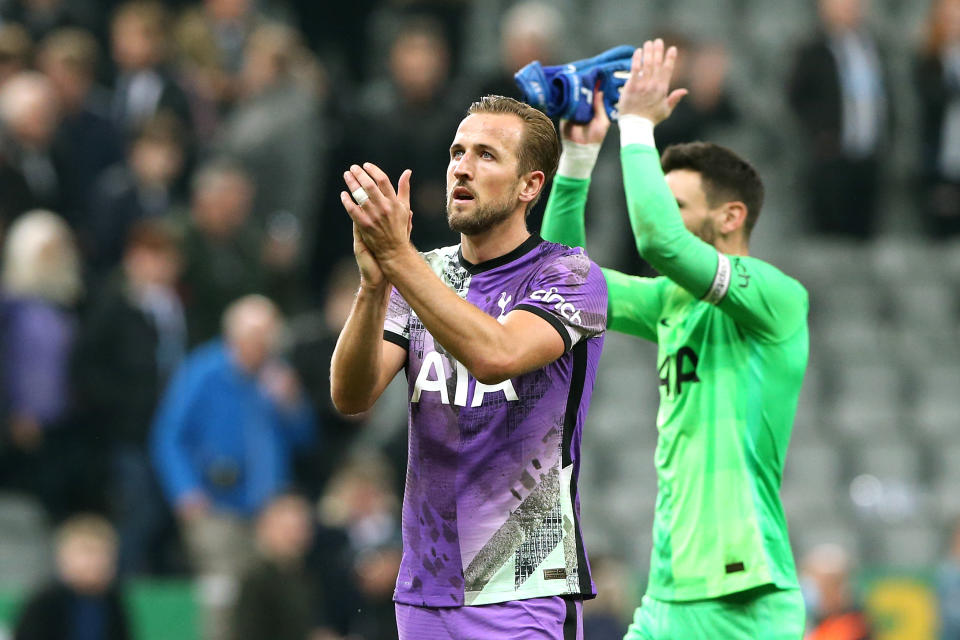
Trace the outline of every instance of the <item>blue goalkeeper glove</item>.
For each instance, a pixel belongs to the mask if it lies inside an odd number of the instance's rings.
[[[615,106],[619,98],[619,91],[628,77],[634,46],[622,45],[608,50],[592,58],[580,60],[564,65],[543,67],[538,61],[533,61],[515,74],[515,80],[527,102],[545,112],[548,116],[566,119],[581,123],[589,122],[593,113],[592,100],[594,87],[599,81],[605,97],[605,107],[611,117],[615,117]]]

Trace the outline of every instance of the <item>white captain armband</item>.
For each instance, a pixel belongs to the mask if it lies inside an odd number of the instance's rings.
[[[720,303],[726,295],[730,287],[732,272],[731,261],[726,255],[718,251],[718,258],[716,274],[710,287],[706,293],[702,298],[703,301],[716,305]]]

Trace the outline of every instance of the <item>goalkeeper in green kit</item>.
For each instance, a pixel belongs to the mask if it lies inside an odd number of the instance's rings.
[[[729,150],[706,142],[672,146],[659,158],[654,145],[653,126],[668,117],[686,90],[668,90],[677,52],[657,39],[637,50],[618,105],[623,176],[631,225],[640,255],[663,275],[656,278],[635,277],[604,269],[609,292],[608,327],[658,343],[660,390],[656,461],[658,488],[648,589],[624,640],[800,640],[804,629],[804,611],[779,492],[787,446],[808,356],[807,293],[801,284],[766,262],[748,256],[749,237],[763,202],[763,186],[754,168]],[[575,246],[585,245],[584,213],[590,174],[609,122],[597,94],[594,120],[584,125],[561,123],[564,150],[541,229],[544,239]]]

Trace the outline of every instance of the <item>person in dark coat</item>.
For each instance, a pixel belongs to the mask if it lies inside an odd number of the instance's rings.
[[[922,130],[921,139],[921,197],[923,217],[927,233],[935,239],[960,234],[960,0],[939,0],[931,4],[926,36],[916,61],[914,70],[920,101]]]
[[[814,232],[866,239],[875,232],[882,169],[882,152],[889,136],[891,102],[886,69],[879,44],[865,25],[866,0],[820,0],[819,5],[822,27],[811,40],[797,50],[789,82],[788,99],[802,130],[807,146],[805,195],[807,211]]]
[[[24,606],[17,621],[12,640],[127,640],[132,637],[120,587],[115,580],[116,535],[108,522],[99,515],[81,514],[68,519],[59,530],[56,544],[57,578],[31,595]]]
[[[258,517],[256,532],[258,559],[241,581],[240,594],[235,609],[234,640],[259,640],[267,637],[276,640],[306,640],[317,637],[328,638],[338,637],[326,625],[322,618],[323,606],[319,579],[305,560],[311,547],[313,530],[310,504],[303,497],[286,492],[272,499]]]
[[[188,97],[168,65],[169,15],[164,5],[158,2],[126,2],[115,11],[111,25],[112,57],[118,72],[114,90],[112,114],[114,121],[121,130],[128,134],[135,132],[146,122],[161,112],[171,113],[180,120],[185,129],[191,130],[193,120]]]
[[[103,286],[83,319],[74,367],[79,400],[88,423],[102,438],[102,447],[109,449],[113,514],[120,538],[120,570],[122,575],[162,572],[164,559],[163,552],[169,545],[173,524],[150,463],[147,445],[152,418],[167,381],[184,356],[186,347],[186,324],[183,309],[175,288],[180,268],[180,258],[177,237],[166,223],[156,220],[145,220],[134,225],[128,238],[121,269]]]
[[[109,100],[104,89],[94,84],[99,55],[99,47],[93,35],[79,28],[63,28],[52,33],[40,44],[36,65],[50,80],[58,97],[62,115],[52,143],[52,154],[55,165],[66,169],[59,174],[61,198],[64,207],[60,212],[75,229],[82,228],[87,222],[91,189],[105,169],[123,159],[122,137],[109,118]]]

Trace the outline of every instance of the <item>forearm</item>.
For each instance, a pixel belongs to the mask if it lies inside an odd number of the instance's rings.
[[[586,240],[585,221],[585,208],[590,182],[590,176],[600,149],[600,144],[579,144],[564,140],[564,148],[548,201],[541,229],[541,236],[548,241],[574,246],[585,247]]]
[[[621,123],[621,160],[630,222],[637,248],[642,257],[661,273],[689,291],[692,295],[700,297],[709,289],[717,269],[717,251],[685,228],[676,200],[665,181],[656,149],[653,145],[652,123],[647,132],[636,129],[637,121]]]
[[[338,339],[331,361],[331,397],[336,408],[344,414],[360,413],[370,408],[376,400],[376,391],[381,374],[382,360],[382,334],[390,290],[387,284],[376,288],[361,287],[347,321]]]
[[[515,373],[511,368],[511,360],[517,351],[509,343],[507,331],[497,320],[460,297],[440,280],[411,245],[390,258],[380,263],[386,276],[398,290],[436,341],[441,345],[479,381],[489,384],[500,382]]]

